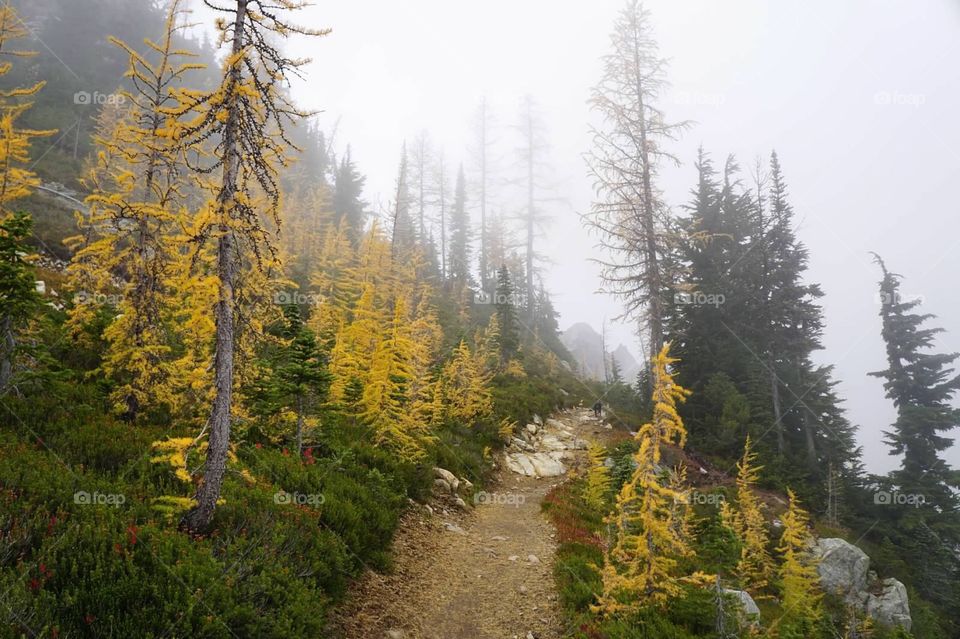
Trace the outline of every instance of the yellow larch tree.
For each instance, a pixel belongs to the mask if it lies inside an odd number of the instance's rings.
[[[358,278],[356,250],[350,239],[350,228],[347,220],[341,220],[338,226],[325,228],[319,255],[310,275],[311,290],[318,298],[319,302],[309,320],[309,326],[316,333],[321,344],[328,348],[332,348],[342,323],[347,320],[350,308],[360,295],[362,286]]]
[[[42,89],[46,82],[41,81],[31,86],[0,89],[0,215],[6,215],[10,212],[9,205],[13,201],[28,195],[41,183],[35,173],[26,167],[30,159],[29,152],[32,139],[52,135],[55,130],[37,130],[18,128],[16,120],[33,105],[29,99]],[[29,35],[29,30],[10,3],[4,3],[0,8],[0,80],[9,73],[13,66],[11,59],[33,57],[35,52],[18,50],[11,47],[11,42]]]
[[[410,387],[412,380],[412,361],[415,348],[410,336],[409,318],[406,311],[405,303],[402,298],[396,301],[393,319],[386,333],[376,346],[371,362],[369,375],[363,391],[364,410],[362,417],[373,429],[376,443],[393,449],[403,458],[412,461],[420,459],[425,455],[425,447],[430,440],[429,423],[418,420],[410,413]]]
[[[636,436],[640,446],[634,457],[636,468],[617,496],[616,509],[610,520],[614,527],[616,539],[602,570],[603,590],[595,609],[606,614],[615,614],[649,605],[660,605],[681,592],[681,584],[690,576],[678,574],[678,560],[692,554],[686,534],[686,490],[661,467],[661,444],[672,444],[682,447],[686,439],[686,430],[677,412],[677,405],[685,400],[690,392],[675,383],[670,369],[675,360],[669,356],[669,343],[651,360],[654,383],[652,420],[640,428]]]
[[[811,550],[813,538],[809,528],[809,516],[802,508],[793,490],[788,490],[789,503],[787,512],[781,518],[783,529],[777,550],[783,556],[779,572],[784,617],[802,622],[811,623],[815,622],[824,614],[821,607],[822,593],[819,586],[819,576],[816,566],[816,561]]]
[[[490,377],[479,367],[480,362],[473,355],[465,340],[461,340],[450,359],[444,366],[440,376],[440,386],[442,413],[438,421],[453,420],[469,426],[492,413],[493,407],[492,395],[489,387]]]
[[[182,27],[182,0],[175,0],[169,5],[164,32],[158,43],[146,38],[147,51],[142,54],[118,38],[109,39],[129,57],[127,75],[133,89],[118,92],[123,99],[116,113],[105,112],[94,140],[97,148],[96,162],[82,182],[91,193],[86,199],[87,211],[77,218],[84,235],[70,239],[76,250],[69,271],[81,296],[103,294],[111,284],[118,293],[115,305],[118,313],[103,333],[108,345],[101,368],[115,386],[111,396],[115,411],[132,420],[148,406],[175,406],[181,396],[171,350],[177,331],[172,316],[177,296],[171,287],[180,253],[177,239],[188,222],[182,180],[186,165],[182,147],[168,134],[169,119],[164,110],[171,100],[170,88],[185,82],[190,72],[202,68],[190,52],[177,48],[174,41]],[[97,299],[79,300],[70,321],[85,322]],[[91,284],[99,288],[86,292],[82,287]]]
[[[33,301],[24,304],[32,292],[28,264],[34,260],[33,256],[24,255],[25,242],[31,223],[25,214],[19,214],[11,210],[11,203],[31,193],[41,182],[27,166],[31,143],[34,138],[50,135],[55,132],[19,128],[16,120],[33,104],[28,100],[45,85],[41,81],[29,87],[0,89],[0,221],[5,227],[4,232],[10,263],[5,263],[8,277],[19,281],[19,294],[7,290],[0,300],[0,391],[6,391],[13,378],[14,363],[24,331],[30,331]],[[28,30],[8,1],[0,6],[0,81],[11,70],[13,63],[8,59],[33,56],[32,52],[22,51],[11,48],[11,42],[28,34]]]
[[[736,569],[741,585],[755,596],[762,596],[774,573],[774,565],[768,549],[769,539],[767,526],[762,509],[763,505],[756,491],[756,486],[762,466],[756,466],[756,454],[752,449],[752,443],[749,435],[745,442],[743,458],[737,464],[738,471],[737,482],[737,510],[725,502],[721,506],[721,515],[725,524],[736,534],[741,546],[741,554]]]
[[[374,353],[380,340],[381,332],[386,323],[383,311],[377,304],[377,295],[375,285],[371,282],[363,285],[362,292],[356,306],[350,311],[349,316],[341,318],[340,324],[330,356],[330,371],[334,378],[330,391],[331,400],[342,404],[346,409],[354,408],[360,397],[350,397],[349,388],[366,383]]]
[[[196,495],[197,504],[180,522],[182,528],[194,534],[209,530],[226,469],[234,407],[236,326],[245,324],[243,284],[253,273],[276,267],[276,243],[269,220],[278,228],[281,199],[279,168],[287,166],[291,148],[284,129],[306,115],[291,103],[286,84],[308,60],[288,58],[281,49],[281,42],[293,35],[323,35],[327,33],[298,26],[287,19],[285,14],[305,7],[300,0],[232,0],[212,7],[224,16],[217,19],[220,43],[227,48],[219,83],[213,90],[175,89],[176,104],[166,109],[169,133],[187,149],[202,156],[196,172],[199,185],[210,197],[195,217],[190,233],[196,255],[212,244],[217,293],[213,313],[216,327],[213,375],[214,397],[208,422],[209,439],[202,481]]]
[[[588,448],[589,465],[586,476],[586,485],[584,489],[584,499],[592,508],[598,511],[603,511],[606,507],[607,496],[611,489],[611,480],[610,468],[606,465],[607,451],[598,444],[591,442]]]

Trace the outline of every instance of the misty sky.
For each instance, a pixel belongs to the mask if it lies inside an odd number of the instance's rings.
[[[885,367],[876,289],[879,274],[867,251],[882,253],[890,269],[904,275],[903,293],[924,297],[924,310],[939,315],[935,323],[947,330],[938,343],[941,350],[960,351],[960,310],[956,283],[960,272],[960,207],[953,186],[960,175],[960,5],[954,0],[760,1],[652,0],[648,2],[673,86],[661,104],[669,119],[697,122],[672,150],[684,165],[664,170],[661,185],[674,208],[687,202],[696,177],[692,159],[701,143],[720,167],[727,153],[736,154],[745,173],[757,156],[778,150],[789,185],[800,237],[811,250],[809,280],[822,283],[826,328],[820,363],[833,363],[851,420],[858,424],[868,470],[882,472],[898,464],[887,452],[881,434],[895,416],[878,380],[865,374]],[[528,92],[538,101],[549,135],[553,179],[563,200],[549,206],[554,219],[540,244],[553,261],[545,278],[565,326],[583,320],[597,327],[621,313],[617,300],[599,293],[596,240],[583,229],[578,216],[589,209],[592,192],[582,155],[589,147],[587,95],[596,81],[619,0],[562,1],[322,0],[304,14],[309,27],[333,27],[330,37],[292,45],[295,52],[314,58],[305,82],[295,84],[295,96],[303,106],[325,110],[318,120],[327,131],[337,123],[336,147],[351,144],[355,160],[368,178],[366,197],[376,211],[389,201],[402,142],[425,128],[452,166],[468,159],[472,118],[481,96],[487,96],[499,124],[500,166],[507,179],[515,161],[511,154],[520,97]],[[519,208],[514,192],[503,186],[495,207],[509,214]],[[639,353],[631,326],[610,326],[615,338]],[[950,453],[951,464],[960,467],[960,446]]]

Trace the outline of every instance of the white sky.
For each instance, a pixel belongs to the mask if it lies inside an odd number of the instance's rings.
[[[835,364],[851,420],[858,424],[869,471],[884,472],[898,463],[888,456],[880,434],[895,416],[878,380],[865,374],[885,367],[876,296],[877,272],[867,251],[881,252],[891,269],[905,275],[904,293],[924,296],[924,309],[939,316],[935,323],[948,330],[939,342],[941,349],[960,352],[960,308],[955,287],[960,270],[960,206],[953,187],[960,177],[960,5],[952,0],[821,0],[789,3],[772,0],[649,0],[662,53],[671,60],[672,92],[662,105],[670,119],[698,122],[673,149],[685,164],[664,172],[662,186],[671,205],[685,204],[696,177],[692,163],[701,142],[721,167],[726,154],[735,153],[744,169],[776,147],[784,167],[802,239],[812,252],[809,279],[823,284],[826,331],[820,362]],[[325,110],[319,120],[328,129],[339,119],[337,147],[350,144],[359,167],[368,177],[368,202],[388,201],[402,142],[424,128],[443,149],[451,167],[467,159],[472,117],[480,97],[486,95],[501,126],[498,136],[509,151],[520,97],[529,92],[538,100],[550,137],[550,155],[563,203],[552,205],[554,221],[541,244],[554,261],[546,278],[565,327],[580,320],[599,325],[621,313],[617,301],[598,293],[598,269],[588,260],[598,254],[576,215],[588,209],[592,192],[581,155],[589,148],[587,95],[597,76],[619,0],[406,0],[321,0],[302,15],[301,23],[334,29],[328,38],[293,44],[293,51],[315,58],[294,94],[304,106]],[[630,327],[612,327],[611,333],[638,353]],[[515,207],[508,188],[499,199],[505,211]],[[960,446],[949,455],[954,466],[960,466]],[[505,153],[501,165],[508,170],[514,160]]]

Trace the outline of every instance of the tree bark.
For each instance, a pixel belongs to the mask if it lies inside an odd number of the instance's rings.
[[[297,395],[297,414],[296,437],[296,445],[297,457],[299,460],[302,456],[303,440],[304,415],[303,402],[303,395]]]
[[[224,130],[224,159],[221,188],[218,197],[220,219],[220,235],[217,246],[218,290],[218,301],[215,308],[216,333],[215,346],[215,396],[209,422],[210,432],[203,479],[196,495],[197,505],[184,516],[180,523],[181,528],[193,534],[203,533],[209,530],[225,473],[230,434],[234,360],[235,260],[232,230],[229,220],[235,196],[240,161],[237,140],[239,121],[239,108],[234,97],[229,110]],[[236,56],[243,48],[244,26],[247,14],[247,0],[236,0],[237,8],[233,34],[232,53]],[[236,65],[230,70],[229,89],[234,93],[241,80],[241,69]]]
[[[778,454],[783,455],[785,451],[785,444],[778,381],[773,364],[773,358],[768,356],[768,367],[770,376],[771,390],[771,395],[775,422],[774,424],[777,437]]]
[[[638,104],[640,136],[639,145],[641,165],[642,198],[641,207],[641,223],[643,231],[646,266],[645,273],[649,310],[648,325],[649,323],[651,358],[659,352],[663,345],[663,313],[661,296],[662,282],[657,251],[652,182],[648,144],[648,129],[644,99],[643,78],[641,74],[641,55],[639,33],[634,32],[634,56],[635,86]]]
[[[16,348],[16,342],[13,330],[13,321],[11,316],[8,315],[4,317],[0,326],[0,393],[5,392],[12,380],[13,374],[13,359]]]

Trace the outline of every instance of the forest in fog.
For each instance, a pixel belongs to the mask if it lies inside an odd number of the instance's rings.
[[[438,39],[376,36],[397,8],[371,0],[308,5],[299,0],[10,0],[0,5],[0,637],[775,638],[934,639],[960,638],[960,470],[956,466],[955,303],[937,283],[950,279],[946,258],[932,248],[912,255],[864,228],[850,253],[822,251],[829,239],[811,218],[818,188],[829,198],[830,179],[810,179],[808,151],[759,122],[707,123],[684,118],[725,100],[724,92],[676,94],[671,60],[659,42],[675,43],[679,12],[657,1],[611,0],[587,18],[584,2],[519,8],[514,26],[490,34],[512,52],[509,34],[522,26],[531,32],[527,58],[511,59],[519,68],[564,38],[561,26],[584,16],[584,38],[568,54],[589,60],[590,88],[580,90],[581,68],[548,76],[551,89],[498,88],[494,53],[482,73],[464,52],[464,77],[477,77],[477,96],[429,69],[404,69],[405,90],[395,93],[357,76],[380,47],[444,56],[445,28],[461,33],[466,47],[501,8],[406,6]],[[907,244],[956,236],[955,219],[878,213],[874,226]],[[872,351],[866,357],[837,320],[835,290],[854,280],[850,271],[868,271],[860,315],[847,317]],[[713,146],[710,126],[743,127],[743,139],[764,141],[748,158]],[[875,93],[873,107],[921,107],[926,93]],[[868,168],[846,190],[887,191],[897,203],[910,184],[866,184]],[[929,156],[888,156],[887,163],[933,164]],[[435,118],[436,109],[468,103],[468,111]],[[535,12],[562,36],[526,22]],[[735,10],[767,16],[764,2]],[[358,52],[339,60],[324,47]]]

